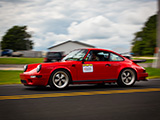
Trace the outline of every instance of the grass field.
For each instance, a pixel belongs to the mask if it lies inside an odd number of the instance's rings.
[[[27,58],[15,57],[12,57],[8,58],[0,58],[0,64],[29,64],[38,63],[42,63],[43,62],[43,58]]]
[[[160,78],[160,69],[154,68],[153,68],[147,67],[149,68],[145,68],[149,75],[150,80],[152,78]]]
[[[0,70],[0,85],[5,84],[19,84],[20,82],[19,74],[23,72],[24,71],[20,71],[6,70]],[[152,68],[146,68],[146,70],[149,74],[149,75],[148,79],[159,78],[160,78],[160,69]]]
[[[5,84],[19,84],[20,82],[19,74],[23,72],[24,71],[20,71],[6,70],[0,70],[0,85]]]

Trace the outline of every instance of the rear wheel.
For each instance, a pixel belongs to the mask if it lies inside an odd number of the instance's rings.
[[[134,71],[131,69],[126,69],[124,70],[120,73],[119,78],[117,82],[119,86],[131,86],[135,83],[136,79],[136,75],[135,71]]]
[[[50,87],[52,88],[63,89],[67,87],[68,87],[70,79],[70,75],[69,75],[68,71],[64,70],[56,70],[58,71],[54,71],[51,76],[50,81]]]

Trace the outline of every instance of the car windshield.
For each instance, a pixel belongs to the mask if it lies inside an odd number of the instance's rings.
[[[77,49],[79,50],[75,50],[71,52],[61,60],[64,61],[71,60],[76,61],[81,61],[84,57],[86,54],[88,50],[84,49]]]

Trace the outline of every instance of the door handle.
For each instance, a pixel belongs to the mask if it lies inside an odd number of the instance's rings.
[[[77,65],[73,64],[72,63],[72,67],[75,67]]]
[[[107,64],[104,66],[108,67],[106,66],[111,66],[111,64]]]

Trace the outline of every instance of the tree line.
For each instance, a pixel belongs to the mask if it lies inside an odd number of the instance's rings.
[[[156,34],[157,19],[157,15],[154,15],[150,17],[149,18],[145,23],[144,26],[141,31],[139,31],[134,34],[135,36],[132,42],[133,47],[132,48],[132,52],[136,55],[142,56],[143,55],[153,55],[155,50],[156,44]],[[27,26],[12,26],[14,27],[10,28],[2,38],[1,45],[2,49],[13,49],[14,51],[21,50],[28,50],[33,49],[33,45],[34,45],[33,41],[31,39],[32,35],[28,32],[25,30],[27,30]]]
[[[156,28],[157,24],[157,15],[155,15],[151,16],[145,23],[144,26],[141,31],[139,31],[135,33],[135,37],[132,41],[132,46],[133,44],[132,51],[134,54],[135,55],[143,56],[144,55],[153,55],[155,51],[156,45],[156,36],[157,32]]]
[[[29,50],[33,49],[33,45],[34,45],[33,41],[30,39],[32,36],[29,32],[25,31],[27,30],[27,26],[12,26],[14,27],[10,28],[2,38],[1,45],[2,49],[11,49],[15,51],[22,50]]]

